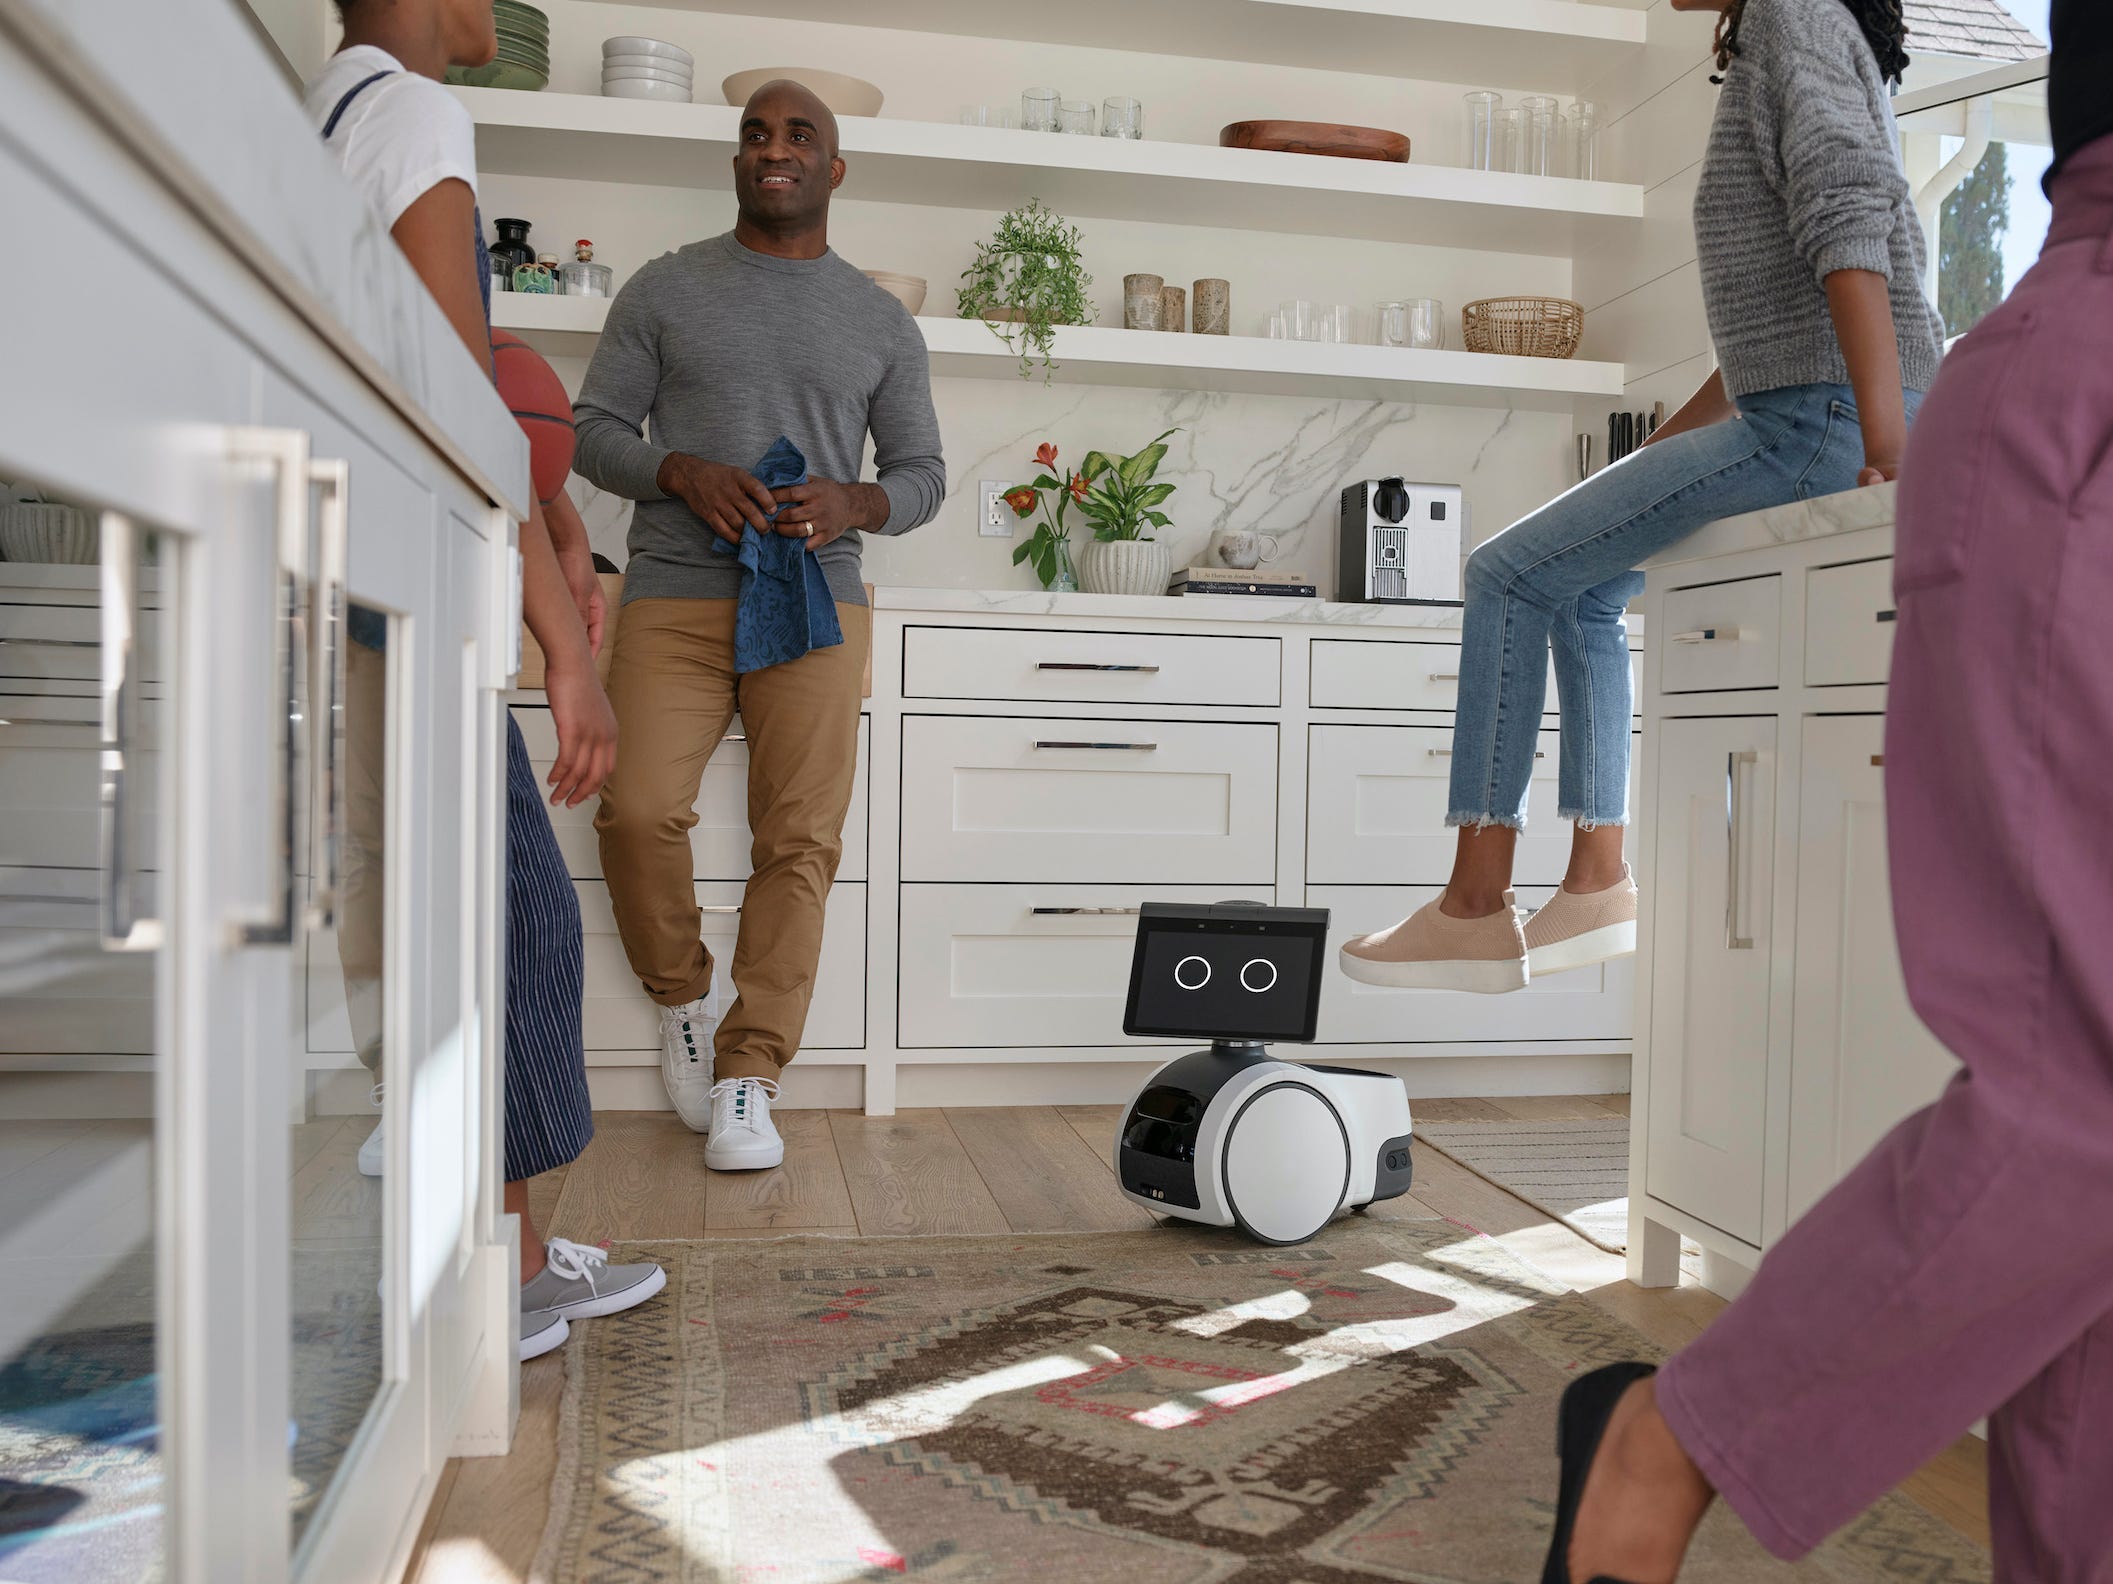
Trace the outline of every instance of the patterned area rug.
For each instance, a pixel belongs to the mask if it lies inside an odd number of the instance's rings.
[[[1075,1236],[619,1244],[612,1257],[663,1261],[671,1279],[662,1299],[573,1331],[549,1524],[530,1577],[538,1584],[861,1584],[898,1578],[1067,1584],[1338,1584],[1381,1579],[1457,1584],[1537,1578],[1551,1516],[1555,1399],[1577,1370],[1654,1351],[1643,1338],[1482,1238],[1447,1224],[1347,1217],[1302,1249],[1263,1249],[1232,1234],[1185,1227]],[[1987,1557],[1903,1498],[1890,1498],[1797,1570],[1771,1562],[1721,1510],[1697,1541],[1690,1572],[1715,1584],[1986,1581]]]
[[[1416,1137],[1480,1176],[1564,1222],[1593,1244],[1616,1254],[1627,1252],[1630,1125],[1625,1117],[1602,1120],[1477,1121],[1416,1124]]]

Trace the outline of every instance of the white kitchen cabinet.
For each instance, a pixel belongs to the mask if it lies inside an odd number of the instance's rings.
[[[1827,500],[1714,525],[1700,537],[1710,549],[1684,557],[1680,546],[1647,567],[1643,606],[1648,629],[1669,639],[1647,657],[1644,730],[1647,840],[1636,853],[1642,891],[1631,1169],[1630,1276],[1649,1286],[1677,1280],[1680,1236],[1747,1269],[1900,1119],[1936,1098],[1956,1064],[1916,1020],[1904,992],[1893,925],[1884,830],[1882,739],[1891,632],[1891,527],[1843,527]]]
[[[1312,652],[1311,701],[1316,708],[1455,712],[1458,704],[1461,644],[1455,642],[1373,643],[1356,640],[1316,640]],[[1552,720],[1559,712],[1558,690],[1552,656],[1545,675],[1544,714]],[[1641,700],[1640,650],[1632,652],[1632,697]]]
[[[1803,724],[1793,1038],[1789,1103],[1788,1215],[1801,1215],[1900,1120],[1931,1100],[1959,1065],[1908,1005],[1894,933],[1888,871],[1882,766],[1883,716],[1808,717]]]
[[[1769,1037],[1775,720],[1738,718],[1669,720],[1660,734],[1652,846],[1653,966],[1651,1026],[1660,1043],[1645,1120],[1650,1139],[1650,1191],[1742,1240],[1758,1243],[1761,1228]]]
[[[1271,708],[1280,702],[1282,641],[1272,637],[1222,637],[1179,634],[930,627],[911,627],[903,634],[903,692],[910,698],[950,698],[1139,705],[1232,705]]]

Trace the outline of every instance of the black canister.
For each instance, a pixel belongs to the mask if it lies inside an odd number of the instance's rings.
[[[532,227],[531,222],[522,219],[500,218],[495,223],[500,238],[489,247],[494,263],[494,279],[510,282],[515,268],[536,263],[535,251],[527,240]]]

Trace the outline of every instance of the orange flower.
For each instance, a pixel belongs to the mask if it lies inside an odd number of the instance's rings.
[[[1083,474],[1073,474],[1070,480],[1068,487],[1074,499],[1082,502],[1086,499],[1088,492],[1088,482]]]
[[[1035,455],[1035,462],[1040,466],[1046,468],[1054,466],[1058,455],[1058,450],[1052,443],[1044,442],[1039,447]]]
[[[1004,499],[1020,518],[1030,517],[1039,502],[1036,490],[1022,485],[1006,493]]]

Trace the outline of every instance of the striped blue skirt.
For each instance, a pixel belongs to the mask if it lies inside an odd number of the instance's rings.
[[[518,726],[509,714],[507,725],[507,927],[505,947],[505,1182],[521,1181],[573,1161],[594,1134],[582,1035],[583,972],[581,923],[577,895],[555,838],[539,784]]]

